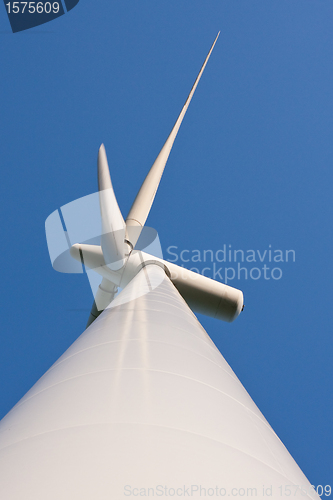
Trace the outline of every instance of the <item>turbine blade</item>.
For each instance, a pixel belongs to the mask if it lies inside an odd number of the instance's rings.
[[[177,120],[172,130],[159,154],[144,181],[138,193],[127,217],[126,221],[126,225],[128,233],[127,237],[134,246],[140,235],[140,230],[144,225],[148,216],[167,161],[175,139],[183,119],[200,79],[211,54],[220,32],[219,32],[204,62],[187,99]],[[131,232],[130,226],[140,228]]]
[[[102,144],[99,150],[98,157],[98,182],[100,207],[102,222],[102,231],[101,244],[105,261],[109,268],[113,270],[118,270],[124,265],[125,251],[125,246],[124,242],[125,236],[125,223],[117,202],[111,181],[109,169],[104,145]]]

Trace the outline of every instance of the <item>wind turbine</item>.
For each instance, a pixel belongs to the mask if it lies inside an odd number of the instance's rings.
[[[0,497],[7,500],[118,499],[130,496],[187,496],[205,498],[228,496],[282,497],[286,496],[320,498],[265,419],[192,312],[197,311],[232,322],[243,309],[243,295],[240,291],[191,272],[138,249],[143,230],[171,149],[185,113],[216,42],[216,38],[171,133],[143,183],[126,219],[122,216],[113,189],[104,146],[98,152],[98,198],[101,220],[101,245],[70,240],[73,232],[64,233],[57,210],[48,219],[46,225],[47,238],[53,267],[68,271],[69,253],[78,263],[78,270],[84,265],[102,277],[86,330],[3,419],[0,424]],[[65,220],[68,209],[61,209]],[[116,296],[118,286],[123,290]]]

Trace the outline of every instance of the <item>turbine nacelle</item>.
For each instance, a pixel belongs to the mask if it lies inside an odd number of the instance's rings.
[[[106,281],[110,284],[107,291],[110,295],[109,303],[115,296],[115,287],[125,288],[142,268],[152,264],[162,267],[172,282],[193,311],[226,321],[231,322],[237,317],[243,308],[243,293],[237,289],[216,281],[140,250],[133,250],[129,256],[125,266],[116,272],[111,270],[105,262],[101,246],[76,244],[71,247],[70,252],[73,258],[85,265],[103,277],[102,291],[106,289]],[[95,303],[92,307],[100,313],[109,305],[105,306],[106,295],[104,293],[99,303],[99,297],[95,298]]]

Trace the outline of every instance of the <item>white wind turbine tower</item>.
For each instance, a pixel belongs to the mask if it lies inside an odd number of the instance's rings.
[[[73,240],[71,231],[60,236],[51,231],[58,223],[58,212],[51,214],[46,225],[49,249],[54,268],[58,255],[63,259],[70,240],[70,255],[90,269],[102,276],[87,329],[0,422],[0,498],[6,500],[117,500],[128,497],[166,496],[207,498],[229,496],[281,497],[285,496],[319,498],[302,472],[272,429],[190,309],[228,321],[233,321],[243,309],[243,295],[241,291],[196,274],[142,251],[136,249],[177,132],[215,44],[215,40],[173,129],[147,176],[125,221],[118,206],[112,186],[104,145],[98,153],[99,202],[102,226],[101,246]],[[67,224],[66,210],[63,206],[62,213]],[[118,286],[123,290],[115,297]]]

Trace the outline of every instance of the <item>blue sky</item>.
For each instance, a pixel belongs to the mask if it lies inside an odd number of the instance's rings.
[[[66,203],[96,191],[96,157],[101,142],[105,143],[115,191],[125,217],[142,181],[171,130],[209,48],[219,30],[221,34],[178,135],[147,223],[158,231],[166,259],[168,246],[192,250],[242,249],[295,251],[296,261],[273,264],[282,270],[282,279],[235,279],[228,283],[244,291],[246,308],[240,317],[231,325],[200,316],[201,322],[276,432],[314,486],[332,484],[333,443],[332,414],[333,352],[331,302],[333,111],[333,4],[329,1],[285,0],[182,0],[126,2],[82,0],[71,12],[47,24],[13,35],[4,8],[0,9],[1,169],[2,284],[2,316],[0,362],[0,419],[83,331],[93,301],[86,276],[58,274],[51,267],[45,239],[44,222],[49,214]],[[213,267],[213,263],[188,263],[188,267]],[[252,267],[262,268],[263,262],[247,263],[248,273]]]

